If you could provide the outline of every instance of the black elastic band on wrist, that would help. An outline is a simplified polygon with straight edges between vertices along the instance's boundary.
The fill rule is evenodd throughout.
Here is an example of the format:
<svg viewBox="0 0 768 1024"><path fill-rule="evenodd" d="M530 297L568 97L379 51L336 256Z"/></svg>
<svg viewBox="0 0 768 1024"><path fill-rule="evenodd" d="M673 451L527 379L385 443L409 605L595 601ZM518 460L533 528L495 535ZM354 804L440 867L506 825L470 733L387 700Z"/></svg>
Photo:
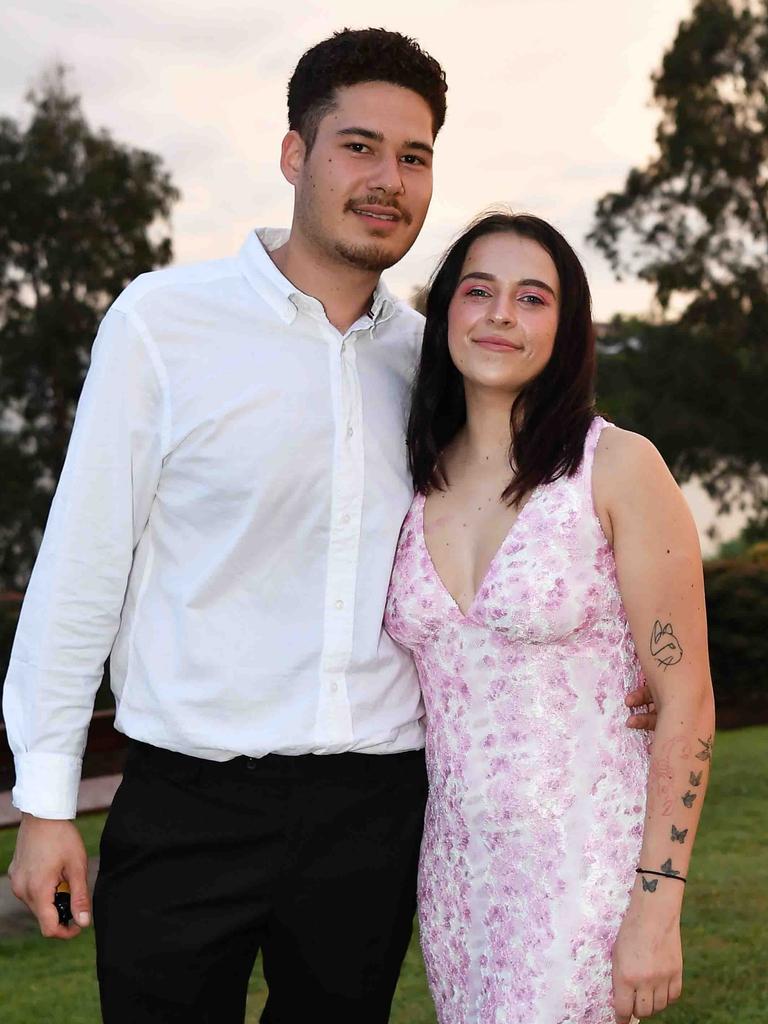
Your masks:
<svg viewBox="0 0 768 1024"><path fill-rule="evenodd" d="M636 874L646 874L675 879L685 884L687 882L687 878L677 874L673 874L665 872L662 872L639 868L636 869Z"/></svg>

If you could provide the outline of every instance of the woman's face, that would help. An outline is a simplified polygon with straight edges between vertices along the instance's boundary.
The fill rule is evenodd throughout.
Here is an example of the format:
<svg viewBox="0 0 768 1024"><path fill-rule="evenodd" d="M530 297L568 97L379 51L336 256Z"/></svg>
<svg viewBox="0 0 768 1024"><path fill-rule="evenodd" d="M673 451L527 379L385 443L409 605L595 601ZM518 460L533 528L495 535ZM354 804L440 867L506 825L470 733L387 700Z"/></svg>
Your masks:
<svg viewBox="0 0 768 1024"><path fill-rule="evenodd" d="M554 263L548 252L537 242L510 232L485 235L471 245L464 262L457 287L448 309L448 341L451 358L467 384L496 389L514 396L543 370L552 353L557 330L560 306L559 279Z"/></svg>

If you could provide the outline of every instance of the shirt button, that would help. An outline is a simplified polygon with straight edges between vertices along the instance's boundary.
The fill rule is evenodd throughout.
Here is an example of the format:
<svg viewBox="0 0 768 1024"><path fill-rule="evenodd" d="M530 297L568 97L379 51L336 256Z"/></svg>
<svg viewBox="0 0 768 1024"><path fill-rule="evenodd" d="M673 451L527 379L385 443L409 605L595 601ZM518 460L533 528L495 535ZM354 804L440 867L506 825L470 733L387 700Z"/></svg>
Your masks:
<svg viewBox="0 0 768 1024"><path fill-rule="evenodd" d="M341 521L344 525L349 523L351 518L349 514L347 513L346 513L341 516Z"/></svg>
<svg viewBox="0 0 768 1024"><path fill-rule="evenodd" d="M330 687L331 691L331 692L336 693L338 692L339 686L337 682L332 682Z"/></svg>
<svg viewBox="0 0 768 1024"><path fill-rule="evenodd" d="M344 605L344 601L340 599L335 602L335 606L337 610L339 610L343 609Z"/></svg>
<svg viewBox="0 0 768 1024"><path fill-rule="evenodd" d="M348 426L347 431L347 437L352 437L354 433L354 429L352 426Z"/></svg>

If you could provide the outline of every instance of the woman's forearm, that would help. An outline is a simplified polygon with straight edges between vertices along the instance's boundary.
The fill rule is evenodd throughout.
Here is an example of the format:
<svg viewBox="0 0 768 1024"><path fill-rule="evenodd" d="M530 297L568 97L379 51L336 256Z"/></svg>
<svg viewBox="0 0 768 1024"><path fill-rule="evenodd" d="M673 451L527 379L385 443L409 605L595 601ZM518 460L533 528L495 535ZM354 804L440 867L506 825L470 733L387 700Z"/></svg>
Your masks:
<svg viewBox="0 0 768 1024"><path fill-rule="evenodd" d="M680 910L684 885L679 879L687 876L694 841L709 778L714 737L714 708L709 687L702 687L698 694L683 693L667 697L658 709L658 721L653 743L648 783L645 823L639 867L646 870L637 877L633 897L642 899L649 909L662 904Z"/></svg>

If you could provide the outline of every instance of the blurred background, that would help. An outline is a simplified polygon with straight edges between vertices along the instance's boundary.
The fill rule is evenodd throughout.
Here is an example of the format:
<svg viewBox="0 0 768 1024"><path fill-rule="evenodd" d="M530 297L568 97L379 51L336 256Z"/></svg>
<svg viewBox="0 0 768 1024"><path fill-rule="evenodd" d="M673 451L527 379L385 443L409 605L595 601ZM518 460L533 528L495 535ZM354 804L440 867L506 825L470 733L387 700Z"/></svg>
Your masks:
<svg viewBox="0 0 768 1024"><path fill-rule="evenodd" d="M621 425L645 433L659 447L691 503L703 543L713 673L721 736L686 908L687 987L683 1002L663 1015L674 1024L765 1024L768 1002L768 942L762 925L768 905L768 472L768 0L537 0L425 0L420 5L392 0L383 15L366 15L350 2L162 0L113 0L109 5L71 0L29 0L3 6L0 39L0 680L5 670L19 608L64 455L93 336L108 304L135 275L155 267L234 254L253 226L289 224L292 195L278 167L288 77L304 49L340 28L376 24L414 36L445 68L449 86L447 119L436 146L435 196L425 228L410 254L385 275L391 289L415 304L444 247L478 211L496 202L544 216L561 228L583 260L592 286L599 347L598 406ZM98 1022L91 937L56 946L38 939L3 878L15 843L11 760L0 721L0 1001L3 1022ZM107 679L99 693L86 756L80 822L95 867L103 813L119 780L122 740L114 731ZM415 940L392 1013L396 1024L434 1024ZM258 970L253 980L248 1020L256 1021L264 992Z"/></svg>

